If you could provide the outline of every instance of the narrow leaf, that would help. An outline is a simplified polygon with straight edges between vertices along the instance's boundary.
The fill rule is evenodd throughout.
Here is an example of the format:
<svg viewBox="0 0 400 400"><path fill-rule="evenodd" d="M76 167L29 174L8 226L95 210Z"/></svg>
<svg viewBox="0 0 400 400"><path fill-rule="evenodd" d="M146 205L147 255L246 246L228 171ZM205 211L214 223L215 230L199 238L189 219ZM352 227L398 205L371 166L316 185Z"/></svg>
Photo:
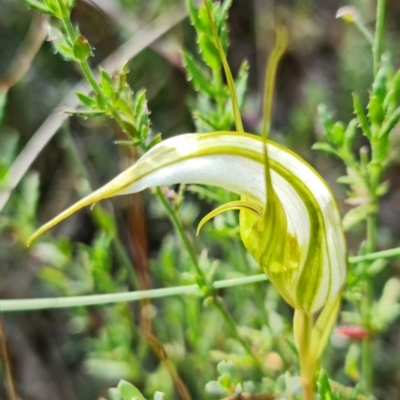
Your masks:
<svg viewBox="0 0 400 400"><path fill-rule="evenodd" d="M105 95L110 99L114 101L115 95L114 85L111 77L108 72L101 68L100 73L100 78L101 86Z"/></svg>
<svg viewBox="0 0 400 400"><path fill-rule="evenodd" d="M36 10L40 12L40 13L53 15L53 13L49 8L39 1L33 0L21 0L24 4L31 8Z"/></svg>
<svg viewBox="0 0 400 400"><path fill-rule="evenodd" d="M381 129L379 136L380 138L387 137L390 133L396 126L399 123L400 119L400 107L399 107L392 113L387 122L384 123Z"/></svg>
<svg viewBox="0 0 400 400"><path fill-rule="evenodd" d="M375 125L380 126L382 123L384 119L385 115L381 102L378 97L373 95L370 99L368 106L369 113L368 111L368 113L369 119L372 125Z"/></svg>
<svg viewBox="0 0 400 400"><path fill-rule="evenodd" d="M140 400L146 400L145 398L139 390L133 385L125 381L121 380L118 385L118 389L122 398L122 400L131 400L135 399Z"/></svg>
<svg viewBox="0 0 400 400"><path fill-rule="evenodd" d="M247 89L249 65L247 60L244 60L241 65L235 83L238 101L239 109L242 109L245 101L245 97Z"/></svg>
<svg viewBox="0 0 400 400"><path fill-rule="evenodd" d="M349 230L355 226L366 220L369 214L375 211L375 207L370 205L361 205L351 210L344 216L343 221L343 227L345 231Z"/></svg>
<svg viewBox="0 0 400 400"><path fill-rule="evenodd" d="M76 92L76 94L81 103L85 106L89 108L95 108L97 105L97 103L95 99L82 92Z"/></svg>
<svg viewBox="0 0 400 400"><path fill-rule="evenodd" d="M340 157L339 153L335 150L335 148L328 143L322 142L316 142L312 147L313 150L316 150L331 156L334 156L340 158Z"/></svg>
<svg viewBox="0 0 400 400"><path fill-rule="evenodd" d="M188 79L191 81L195 89L204 93L210 97L213 98L215 94L215 90L213 86L210 81L209 77L206 76L206 72L202 70L198 64L189 53L183 51L183 60L187 75Z"/></svg>
<svg viewBox="0 0 400 400"><path fill-rule="evenodd" d="M358 122L365 136L366 136L370 139L372 139L372 133L366 116L364 110L362 106L359 98L357 94L353 93L353 104L354 110L358 120Z"/></svg>

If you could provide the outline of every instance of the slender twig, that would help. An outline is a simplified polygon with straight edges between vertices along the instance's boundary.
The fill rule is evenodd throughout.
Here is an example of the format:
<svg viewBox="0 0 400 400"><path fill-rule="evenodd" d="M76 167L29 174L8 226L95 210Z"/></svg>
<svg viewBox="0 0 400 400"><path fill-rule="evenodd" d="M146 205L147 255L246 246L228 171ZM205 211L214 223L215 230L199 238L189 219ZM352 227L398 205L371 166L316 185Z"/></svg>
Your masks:
<svg viewBox="0 0 400 400"><path fill-rule="evenodd" d="M364 22L361 18L358 18L355 20L355 24L356 26L367 41L373 48L374 45L374 39L373 35L369 29L367 27Z"/></svg>

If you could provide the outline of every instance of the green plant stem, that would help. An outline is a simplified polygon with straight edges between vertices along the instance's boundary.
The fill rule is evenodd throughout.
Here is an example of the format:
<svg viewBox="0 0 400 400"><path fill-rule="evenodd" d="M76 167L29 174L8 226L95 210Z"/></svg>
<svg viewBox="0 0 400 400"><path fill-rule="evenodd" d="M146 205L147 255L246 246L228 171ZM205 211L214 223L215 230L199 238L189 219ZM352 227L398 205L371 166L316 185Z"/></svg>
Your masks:
<svg viewBox="0 0 400 400"><path fill-rule="evenodd" d="M385 24L386 4L386 0L377 0L377 9L376 26L374 42L373 50L374 64L374 73L375 77L378 72L380 66L383 49L384 29Z"/></svg>
<svg viewBox="0 0 400 400"><path fill-rule="evenodd" d="M369 336L363 340L362 347L362 362L363 384L364 391L368 396L373 394L373 363L372 340ZM364 302L363 300L362 310L365 328L370 329L371 310L373 303L373 279L365 273L364 282ZM376 247L377 229L377 218L375 213L367 217L367 253L374 252ZM370 200L376 202L375 198ZM367 267L367 263L365 267Z"/></svg>
<svg viewBox="0 0 400 400"><path fill-rule="evenodd" d="M105 99L102 90L95 77L86 59L82 59L84 60L79 60L78 63L85 78L92 88L98 97L105 101Z"/></svg>
<svg viewBox="0 0 400 400"><path fill-rule="evenodd" d="M313 318L312 314L296 309L295 311L293 324L295 341L299 356L300 366L300 374L303 388L304 400L314 400L314 380L316 364L312 354L312 336Z"/></svg>
<svg viewBox="0 0 400 400"><path fill-rule="evenodd" d="M380 67L383 49L386 6L386 0L377 0L376 25L373 49L374 71L374 76L377 75ZM373 362L372 339L369 337L363 340L362 347L362 364L363 388L366 395L370 397L373 393ZM371 312L374 296L373 279L365 273L364 278L364 300L362 306L362 318L366 329L370 329ZM376 250L377 238L377 218L376 213L371 213L367 219L367 226L366 249L367 253L372 253ZM369 203L372 205L377 205L376 185L381 180L376 178L374 182L369 181ZM372 142L372 159L375 160L375 146ZM366 263L365 268L368 268Z"/></svg>
<svg viewBox="0 0 400 400"><path fill-rule="evenodd" d="M75 31L73 27L72 23L70 19L70 13L65 4L63 0L57 0L60 10L62 15L60 17L63 23L63 24L68 36L68 40L70 45L73 46L75 41Z"/></svg>
<svg viewBox="0 0 400 400"><path fill-rule="evenodd" d="M382 258L390 258L400 256L400 247L396 248L377 252L374 252L369 254L354 256L349 258L349 263L352 264L356 264L367 261L373 261Z"/></svg>
<svg viewBox="0 0 400 400"><path fill-rule="evenodd" d="M89 306L102 305L123 302L133 302L142 300L148 298L163 298L171 296L186 295L205 295L200 289L198 284L191 285L140 291L100 295L93 295L66 297L35 299L7 300L0 300L0 311L6 312L38 310L61 308L66 308L82 306ZM239 286L264 282L268 280L265 274L258 274L246 277L217 281L212 284L213 289L224 289ZM358 263L367 260L368 261L381 258L400 256L400 248L396 248L363 256L358 256L350 258L350 263ZM124 257L127 257L126 252Z"/></svg>
<svg viewBox="0 0 400 400"><path fill-rule="evenodd" d="M371 46L373 49L374 45L374 39L373 35L369 29L366 26L364 22L364 21L359 18L358 17L355 21L355 24L356 26Z"/></svg>
<svg viewBox="0 0 400 400"><path fill-rule="evenodd" d="M243 338L241 336L233 319L215 292L212 284L208 284L207 279L199 264L194 250L184 229L178 216L162 192L161 188L157 187L156 190L156 195L166 211L176 231L188 253L196 270L198 287L203 291L204 295L213 297L213 302L223 317L224 320L230 329L236 340L240 342L248 354L254 361L259 370L263 373L263 369L260 361L253 353L248 342Z"/></svg>
<svg viewBox="0 0 400 400"><path fill-rule="evenodd" d="M10 312L40 310L67 308L89 306L98 306L124 302L135 302L147 299L165 298L175 296L184 296L188 295L201 296L204 294L197 284L186 285L174 287L118 293L79 296L32 299L6 300L0 300L0 312ZM247 277L217 281L212 285L214 289L225 289L244 285L248 285L267 281L265 274L260 274Z"/></svg>

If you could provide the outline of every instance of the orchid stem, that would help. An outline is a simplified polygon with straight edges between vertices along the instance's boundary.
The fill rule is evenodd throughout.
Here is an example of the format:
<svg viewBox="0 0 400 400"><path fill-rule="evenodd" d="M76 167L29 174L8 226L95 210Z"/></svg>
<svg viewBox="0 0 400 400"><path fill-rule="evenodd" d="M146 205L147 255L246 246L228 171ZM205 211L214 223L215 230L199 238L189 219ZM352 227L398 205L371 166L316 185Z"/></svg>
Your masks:
<svg viewBox="0 0 400 400"><path fill-rule="evenodd" d="M314 381L316 364L312 352L312 336L313 318L312 314L298 309L296 309L294 316L294 333L296 346L298 350L300 365L300 372L303 389L304 400L314 400Z"/></svg>

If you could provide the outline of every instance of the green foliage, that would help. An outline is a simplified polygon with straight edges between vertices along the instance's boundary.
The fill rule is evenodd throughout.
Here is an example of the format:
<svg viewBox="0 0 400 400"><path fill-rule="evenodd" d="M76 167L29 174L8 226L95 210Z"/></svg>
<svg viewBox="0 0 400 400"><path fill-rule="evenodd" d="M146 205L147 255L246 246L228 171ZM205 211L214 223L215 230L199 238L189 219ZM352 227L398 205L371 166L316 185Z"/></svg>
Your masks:
<svg viewBox="0 0 400 400"><path fill-rule="evenodd" d="M373 83L366 112L357 94L353 94L353 104L356 120L351 120L346 126L341 122L335 122L324 105L319 108L320 118L328 143L316 143L313 148L342 159L347 168L347 175L340 178L339 182L350 186L349 198L359 199L360 205L348 212L344 219L344 229L350 229L367 220L368 216L373 215L377 213L376 199L383 196L387 191L386 183L380 183L383 172L389 165L390 132L399 121L400 99L398 95L394 95L397 90L398 73L393 76L393 68L388 59L385 59ZM353 147L357 132L357 124L370 143L370 150L362 149L358 160L354 153Z"/></svg>
<svg viewBox="0 0 400 400"><path fill-rule="evenodd" d="M196 99L191 106L196 125L197 131L203 132L228 130L232 128L235 119L228 87L223 81L223 63L213 36L205 6L201 6L197 9L194 5L193 0L187 0L187 4L190 15L190 20L196 31L197 36L198 51L201 61L187 51L183 51L183 62L188 79L197 93ZM226 20L232 1L226 0L220 5L208 0L208 4L223 51L226 53L228 48L228 30ZM243 61L241 65L234 84L237 92L239 108L243 108L247 84L249 67L247 61Z"/></svg>

